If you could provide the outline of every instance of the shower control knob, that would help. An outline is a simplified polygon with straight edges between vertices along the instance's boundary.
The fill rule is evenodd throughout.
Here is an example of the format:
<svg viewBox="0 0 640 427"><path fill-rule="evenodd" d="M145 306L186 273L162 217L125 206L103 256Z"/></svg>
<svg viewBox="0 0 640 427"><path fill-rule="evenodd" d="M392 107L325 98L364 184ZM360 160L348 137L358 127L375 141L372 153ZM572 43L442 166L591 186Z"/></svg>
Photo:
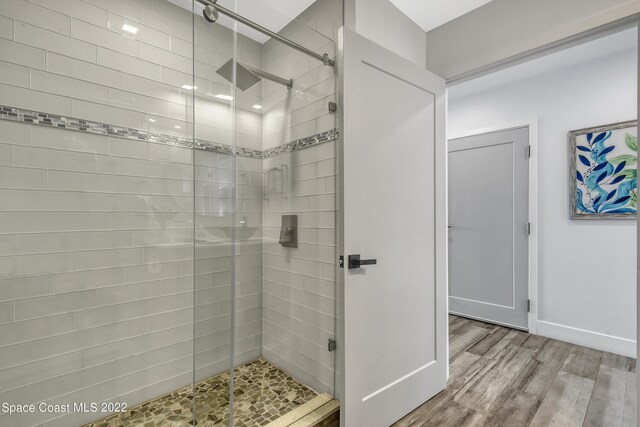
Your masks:
<svg viewBox="0 0 640 427"><path fill-rule="evenodd" d="M373 265L377 264L377 259L361 259L359 254L355 254L357 255L349 255L348 258L348 268L350 269L354 269L361 268L361 266L366 265Z"/></svg>

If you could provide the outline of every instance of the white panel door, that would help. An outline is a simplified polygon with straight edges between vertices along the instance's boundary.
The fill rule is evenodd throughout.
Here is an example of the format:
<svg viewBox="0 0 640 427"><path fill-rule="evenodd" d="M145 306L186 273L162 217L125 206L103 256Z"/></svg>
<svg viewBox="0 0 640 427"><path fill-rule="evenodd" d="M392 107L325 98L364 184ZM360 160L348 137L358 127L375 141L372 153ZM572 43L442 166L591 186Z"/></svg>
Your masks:
<svg viewBox="0 0 640 427"><path fill-rule="evenodd" d="M445 388L447 373L446 240L446 187L445 82L441 78L350 31L343 30L340 37L343 107L343 145L344 283L344 371L343 422L346 427L387 427ZM348 255L358 255L363 259L376 259L376 263L350 269Z"/></svg>
<svg viewBox="0 0 640 427"><path fill-rule="evenodd" d="M528 238L527 233L528 211L528 128L518 128L451 140L448 145L449 155L449 308L451 313L522 329L528 329Z"/></svg>

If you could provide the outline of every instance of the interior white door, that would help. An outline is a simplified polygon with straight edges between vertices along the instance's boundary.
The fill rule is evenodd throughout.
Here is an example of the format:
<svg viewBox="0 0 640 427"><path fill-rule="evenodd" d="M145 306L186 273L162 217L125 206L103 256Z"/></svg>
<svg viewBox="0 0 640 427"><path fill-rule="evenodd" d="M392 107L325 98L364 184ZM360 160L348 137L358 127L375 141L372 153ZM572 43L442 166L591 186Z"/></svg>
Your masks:
<svg viewBox="0 0 640 427"><path fill-rule="evenodd" d="M518 128L455 139L448 142L449 160L449 308L451 313L522 329L528 329L528 238L527 234L528 212L528 128Z"/></svg>
<svg viewBox="0 0 640 427"><path fill-rule="evenodd" d="M343 425L369 427L388 426L445 388L447 373L446 244L446 152L445 129L445 83L443 79L350 31L343 30L340 37L343 107L343 157L344 297L344 368ZM377 259L377 264L350 268L348 256L358 254L364 259Z"/></svg>

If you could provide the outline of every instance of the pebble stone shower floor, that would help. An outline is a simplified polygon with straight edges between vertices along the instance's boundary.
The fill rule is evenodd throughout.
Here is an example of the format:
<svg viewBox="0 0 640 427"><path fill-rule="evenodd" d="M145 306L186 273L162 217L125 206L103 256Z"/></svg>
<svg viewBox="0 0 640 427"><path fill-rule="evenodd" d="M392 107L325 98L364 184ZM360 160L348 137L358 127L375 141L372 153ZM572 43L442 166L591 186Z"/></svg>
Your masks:
<svg viewBox="0 0 640 427"><path fill-rule="evenodd" d="M208 427L228 426L229 417L229 373L225 372L198 383L195 387L189 386L134 407L125 413L115 414L101 420L86 425L83 427L178 427L194 425ZM234 426L239 427L253 427L264 426L317 396L316 392L300 383L264 359L259 359L234 369ZM195 395L196 422L193 421L193 403Z"/></svg>

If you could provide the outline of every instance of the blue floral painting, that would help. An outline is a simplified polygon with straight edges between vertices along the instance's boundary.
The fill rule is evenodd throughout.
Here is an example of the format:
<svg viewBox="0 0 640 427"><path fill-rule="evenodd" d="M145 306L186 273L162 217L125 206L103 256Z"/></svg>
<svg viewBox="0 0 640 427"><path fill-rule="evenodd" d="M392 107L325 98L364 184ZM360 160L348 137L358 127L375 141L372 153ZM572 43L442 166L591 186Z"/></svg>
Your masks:
<svg viewBox="0 0 640 427"><path fill-rule="evenodd" d="M627 218L635 218L637 211L637 154L638 142L635 122L626 122L621 124L570 132L572 155L572 188L572 219L593 219L606 218L610 219Z"/></svg>

